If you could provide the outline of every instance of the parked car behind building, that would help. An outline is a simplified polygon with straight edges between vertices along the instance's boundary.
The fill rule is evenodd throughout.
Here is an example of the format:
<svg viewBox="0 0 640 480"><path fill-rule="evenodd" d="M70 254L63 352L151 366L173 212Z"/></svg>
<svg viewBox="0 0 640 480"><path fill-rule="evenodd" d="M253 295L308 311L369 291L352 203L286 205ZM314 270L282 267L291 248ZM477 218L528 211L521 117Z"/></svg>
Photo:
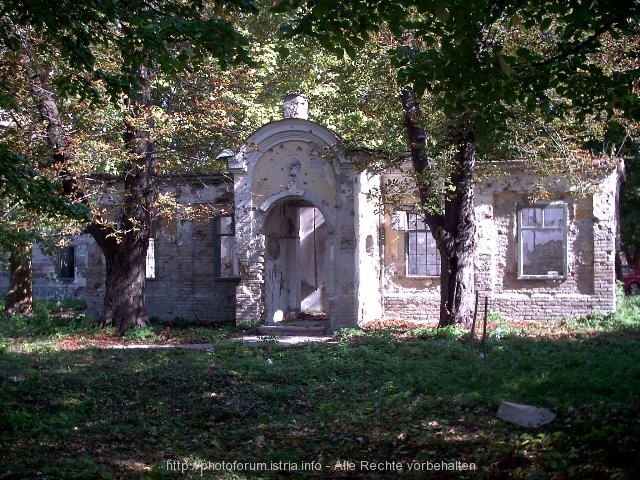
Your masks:
<svg viewBox="0 0 640 480"><path fill-rule="evenodd" d="M632 295L640 294L640 268L633 266L625 265L622 270L622 274L624 285L624 291Z"/></svg>

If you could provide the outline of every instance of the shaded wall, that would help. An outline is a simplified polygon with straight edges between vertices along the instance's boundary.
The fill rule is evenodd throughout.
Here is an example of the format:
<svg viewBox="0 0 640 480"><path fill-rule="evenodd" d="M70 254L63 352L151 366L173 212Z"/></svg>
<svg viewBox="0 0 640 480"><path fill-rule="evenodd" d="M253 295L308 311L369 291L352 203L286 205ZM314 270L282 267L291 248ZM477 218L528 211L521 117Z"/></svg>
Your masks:
<svg viewBox="0 0 640 480"><path fill-rule="evenodd" d="M235 318L235 292L236 282L232 279L219 280L214 276L215 254L214 244L216 240L214 222L211 216L217 213L231 213L231 207L227 203L229 187L220 177L203 177L197 179L167 182L164 192L174 195L179 203L189 206L192 210L191 215L179 214L177 218L160 221L154 235L155 278L146 280L146 302L148 315L164 321L183 320L205 323L233 322ZM98 316L103 309L105 269L104 257L96 243L90 238L87 256L87 284L85 294L90 312Z"/></svg>

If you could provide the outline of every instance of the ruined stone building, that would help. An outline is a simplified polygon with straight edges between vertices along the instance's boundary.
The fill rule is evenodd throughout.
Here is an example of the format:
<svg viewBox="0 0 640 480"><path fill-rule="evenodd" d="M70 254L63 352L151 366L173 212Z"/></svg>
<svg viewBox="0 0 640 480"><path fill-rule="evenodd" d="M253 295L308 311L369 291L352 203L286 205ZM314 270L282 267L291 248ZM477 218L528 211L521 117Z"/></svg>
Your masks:
<svg viewBox="0 0 640 480"><path fill-rule="evenodd" d="M176 220L162 223L150 243L147 262L147 304L149 316L169 320L179 317L202 322L260 322L272 324L300 312L325 312L333 329L359 325L378 318L437 319L439 310L439 258L435 242L419 215L409 210L382 213L367 193L395 174L374 175L356 170L353 158L333 146L339 143L335 133L301 116L270 122L252 134L228 162L229 174L184 178L171 186L179 202L192 205L230 201L228 213L205 220ZM551 183L546 202L529 201L539 177L520 163L511 163L499 173L484 175L476 189L477 243L475 281L481 296L488 296L490 308L510 318L543 320L596 311L609 312L615 310L615 264L620 166L613 166L586 193L561 179ZM101 252L91 238L83 234L52 258L36 252L34 285L37 296L78 297L86 299L90 311L100 312L104 287L104 262Z"/></svg>

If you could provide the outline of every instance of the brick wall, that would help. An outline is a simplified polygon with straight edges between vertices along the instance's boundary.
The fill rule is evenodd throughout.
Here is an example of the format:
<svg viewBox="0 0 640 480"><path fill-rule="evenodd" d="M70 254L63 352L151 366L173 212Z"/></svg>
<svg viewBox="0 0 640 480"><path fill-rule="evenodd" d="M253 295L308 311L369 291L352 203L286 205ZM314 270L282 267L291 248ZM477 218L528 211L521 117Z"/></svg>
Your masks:
<svg viewBox="0 0 640 480"><path fill-rule="evenodd" d="M600 184L589 192L576 195L571 194L572 187L560 181L548 185L549 199L565 202L568 208L567 254L568 271L565 279L519 279L517 275L517 229L516 216L517 204L530 203L530 195L539 179L522 169L505 176L488 177L479 183L476 193L477 245L475 268L476 287L482 298L489 297L489 309L501 311L507 317L518 320L550 320L575 315L584 315L593 311L610 312L616 309L614 259L616 250L618 171L602 178ZM385 264L384 268L385 302L385 316L418 320L436 320L439 315L439 280L431 278L410 278L405 276L402 232L391 231L387 225L385 232Z"/></svg>
<svg viewBox="0 0 640 480"><path fill-rule="evenodd" d="M177 221L167 224L159 229L154 238L155 256L155 278L146 280L146 300L148 316L167 321L179 319L205 323L230 322L235 320L235 283L231 281L222 281L214 279L214 228L212 222ZM88 256L89 270L87 281L86 297L90 312L98 316L101 311L104 294L104 258L98 246L93 242Z"/></svg>
<svg viewBox="0 0 640 480"><path fill-rule="evenodd" d="M35 244L33 248L33 259L32 263L33 273L33 295L35 299L50 299L60 301L66 299L84 299L86 285L87 251L90 241L85 235L73 238L68 245L74 248L75 265L73 278L59 278L56 268L57 258L57 248L52 246L46 249ZM9 269L0 269L0 294L5 295L9 285Z"/></svg>
<svg viewBox="0 0 640 480"><path fill-rule="evenodd" d="M231 209L223 203L230 187L220 177L200 177L167 183L166 192L174 195L181 204L189 205L195 211L208 212L203 218L162 220L154 235L155 267L155 278L146 281L146 303L148 316L167 321L178 319L204 323L231 322L235 320L235 294L236 282L214 278L214 245L215 241L214 220L205 217L212 215L211 208L221 214ZM84 293L90 314L99 315L103 308L105 273L104 258L100 249L89 236L86 256L87 268L86 289Z"/></svg>

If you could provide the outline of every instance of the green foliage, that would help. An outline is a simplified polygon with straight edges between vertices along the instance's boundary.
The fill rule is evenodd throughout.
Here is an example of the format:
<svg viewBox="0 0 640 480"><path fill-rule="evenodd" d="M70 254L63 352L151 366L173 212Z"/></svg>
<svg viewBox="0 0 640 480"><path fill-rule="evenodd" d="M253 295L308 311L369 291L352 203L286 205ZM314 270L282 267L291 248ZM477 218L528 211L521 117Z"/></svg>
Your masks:
<svg viewBox="0 0 640 480"><path fill-rule="evenodd" d="M137 0L130 2L93 1L71 2L63 8L45 1L17 2L12 0L3 3L3 21L0 25L0 42L13 50L20 48L19 39L12 32L17 27L29 27L49 50L57 53L64 63L55 85L66 95L99 98L98 83L102 83L110 95L116 99L122 92L132 97L138 94L142 85L138 69L141 64L152 65L167 73L181 71L190 68L206 55L211 55L224 66L248 60L246 49L247 41L233 26L233 15L239 12L256 12L256 7L251 0L230 0L223 3L160 1L153 4ZM104 68L97 53L101 49L112 52L112 59L117 62L117 69ZM178 55L171 48L176 46L183 47Z"/></svg>
<svg viewBox="0 0 640 480"><path fill-rule="evenodd" d="M90 330L94 327L93 322L84 316L85 302L73 299L61 301L39 300L34 300L34 314L28 318L20 314L6 314L4 308L4 301L0 301L0 335L4 337L25 340L61 338L73 334Z"/></svg>
<svg viewBox="0 0 640 480"><path fill-rule="evenodd" d="M640 142L638 138L638 129L640 129L640 122L636 126L635 135L627 136L625 128L619 125L612 125L608 132L612 146L625 158L626 178L621 190L620 207L620 221L622 250L626 253L630 263L636 261L640 252Z"/></svg>
<svg viewBox="0 0 640 480"><path fill-rule="evenodd" d="M139 341L144 340L153 340L155 336L154 330L150 327L142 326L144 327L133 327L128 329L124 336L125 340L135 340Z"/></svg>
<svg viewBox="0 0 640 480"><path fill-rule="evenodd" d="M458 326L452 325L453 326L441 327L420 327L413 329L407 330L404 335L407 337L426 339L432 338L447 339L461 339L466 332Z"/></svg>
<svg viewBox="0 0 640 480"><path fill-rule="evenodd" d="M0 114L13 120L3 123L0 133L4 140L1 153L0 199L4 208L18 219L7 227L1 226L0 236L9 246L27 235L35 236L33 218L45 211L86 223L93 220L86 207L69 203L62 198L61 177L66 181L64 193L76 201L89 202L101 186L83 179L96 173L122 174L137 158L131 154L132 146L123 144L123 123L133 128L131 102L139 101L147 79L140 69L146 67L159 82L172 80L182 72L192 73L200 67L216 63L222 71L239 63L250 63L247 39L235 26L238 15L255 13L257 9L251 0L233 0L222 2L184 2L165 0L151 4L142 1L116 2L98 0L89 2L75 2L62 8L54 8L46 2L3 2L0 26L0 50L5 61L0 80ZM158 128L153 131L158 148L164 148L166 130ZM110 214L90 205L97 222L106 223L102 217ZM137 123L137 128L163 123L161 114L156 121ZM46 225L49 230L61 229L61 225ZM173 131L171 138L184 138ZM158 103L170 108L160 97ZM155 117L156 111L142 115Z"/></svg>
<svg viewBox="0 0 640 480"><path fill-rule="evenodd" d="M176 162L177 155L161 154L183 147L181 132L174 127L184 123L182 113L173 111L166 94L175 78L182 73L192 74L202 67L217 63L222 71L240 63L250 65L247 38L235 27L239 15L256 13L257 9L252 0L230 0L219 2L161 0L153 3L139 1L115 2L99 0L75 3L67 8L54 8L42 2L4 2L0 22L0 50L7 65L0 73L0 86L9 87L0 97L0 112L16 119L23 113L29 122L9 121L12 138L11 151L30 159L32 170L42 168L53 178L60 178L64 188L59 193L88 204L94 216L87 229L103 250L107 259L125 257L109 255L108 250L133 250L127 245L145 242L162 213L177 216L180 209L172 195L160 195L157 173L186 173L190 162ZM114 306L112 318L103 319L104 325L117 320L119 330L124 331L136 320L119 314L121 294L110 295L119 279L110 278L113 269L107 268L105 301ZM221 209L206 204L199 213L185 206L183 214L199 214L206 219ZM20 216L23 224L38 213L26 205ZM124 192L114 189L113 174L126 179ZM31 143L39 144L41 156L26 155ZM143 292L127 281L132 296L141 296ZM107 208L104 200L111 195L119 198ZM166 86L164 98L156 85ZM131 267L125 259L122 272ZM106 179L95 173L105 173L111 177ZM208 156L205 151L194 162ZM30 142L32 138L45 140L40 142ZM212 100L206 89L207 101ZM130 174L145 171L144 175Z"/></svg>
<svg viewBox="0 0 640 480"><path fill-rule="evenodd" d="M48 466L42 469L43 473L49 475L57 475L65 478L81 480L87 480L98 479L109 480L115 478L109 466L97 462L92 458L84 456L64 459L59 466Z"/></svg>
<svg viewBox="0 0 640 480"><path fill-rule="evenodd" d="M362 329L356 328L342 328L332 334L337 340L346 341L351 340L365 335L365 333Z"/></svg>
<svg viewBox="0 0 640 480"><path fill-rule="evenodd" d="M83 205L72 202L61 196L55 183L32 168L32 161L11 152L7 151L4 145L0 145L0 200L5 207L2 222L0 226L0 249L7 249L18 242L26 239L30 240L41 238L37 230L27 229L19 215L26 210L35 215L46 217L53 221L58 220L65 217L79 221L89 221L91 217L89 210Z"/></svg>
<svg viewBox="0 0 640 480"><path fill-rule="evenodd" d="M640 4L638 0L613 5L607 0L589 2L516 0L499 2L489 0L419 1L389 0L281 0L275 7L276 12L286 12L291 18L282 28L286 38L309 37L335 55L355 58L370 41L390 31L393 41L387 43L389 60L397 70L414 175L419 194L420 209L426 212L425 220L437 238L440 251L447 253L450 277L456 278L460 272L470 276L473 266L459 272L454 265L470 265L457 259L474 256L473 197L477 164L518 159L548 178L562 178L577 186L592 185L602 174L593 163L593 139L602 141L608 124L640 121L637 60ZM443 272L442 284L451 286L442 295L441 325L470 321L469 297L455 297L453 284ZM610 150L599 150L596 156L608 156Z"/></svg>
<svg viewBox="0 0 640 480"><path fill-rule="evenodd" d="M289 12L291 20L283 27L286 36L310 36L331 52L356 56L369 39L388 29L400 41L387 53L399 70L399 84L411 84L428 109L443 117L445 128L439 133L430 124L429 135L445 147L452 126L475 130L480 151L492 156L507 153L542 159L548 159L549 148L556 150L554 157L563 159L569 151L580 153L581 143L592 138L603 139L601 126L609 119L623 117L637 121L640 117L640 99L638 95L636 62L639 4L636 0L612 6L608 1L581 3L572 0L536 2L518 0L498 3L490 1L449 1L421 2L386 0L367 1L363 0L286 0L278 3L276 10ZM516 151L505 151L504 143L514 144ZM530 151L541 142L538 153Z"/></svg>

